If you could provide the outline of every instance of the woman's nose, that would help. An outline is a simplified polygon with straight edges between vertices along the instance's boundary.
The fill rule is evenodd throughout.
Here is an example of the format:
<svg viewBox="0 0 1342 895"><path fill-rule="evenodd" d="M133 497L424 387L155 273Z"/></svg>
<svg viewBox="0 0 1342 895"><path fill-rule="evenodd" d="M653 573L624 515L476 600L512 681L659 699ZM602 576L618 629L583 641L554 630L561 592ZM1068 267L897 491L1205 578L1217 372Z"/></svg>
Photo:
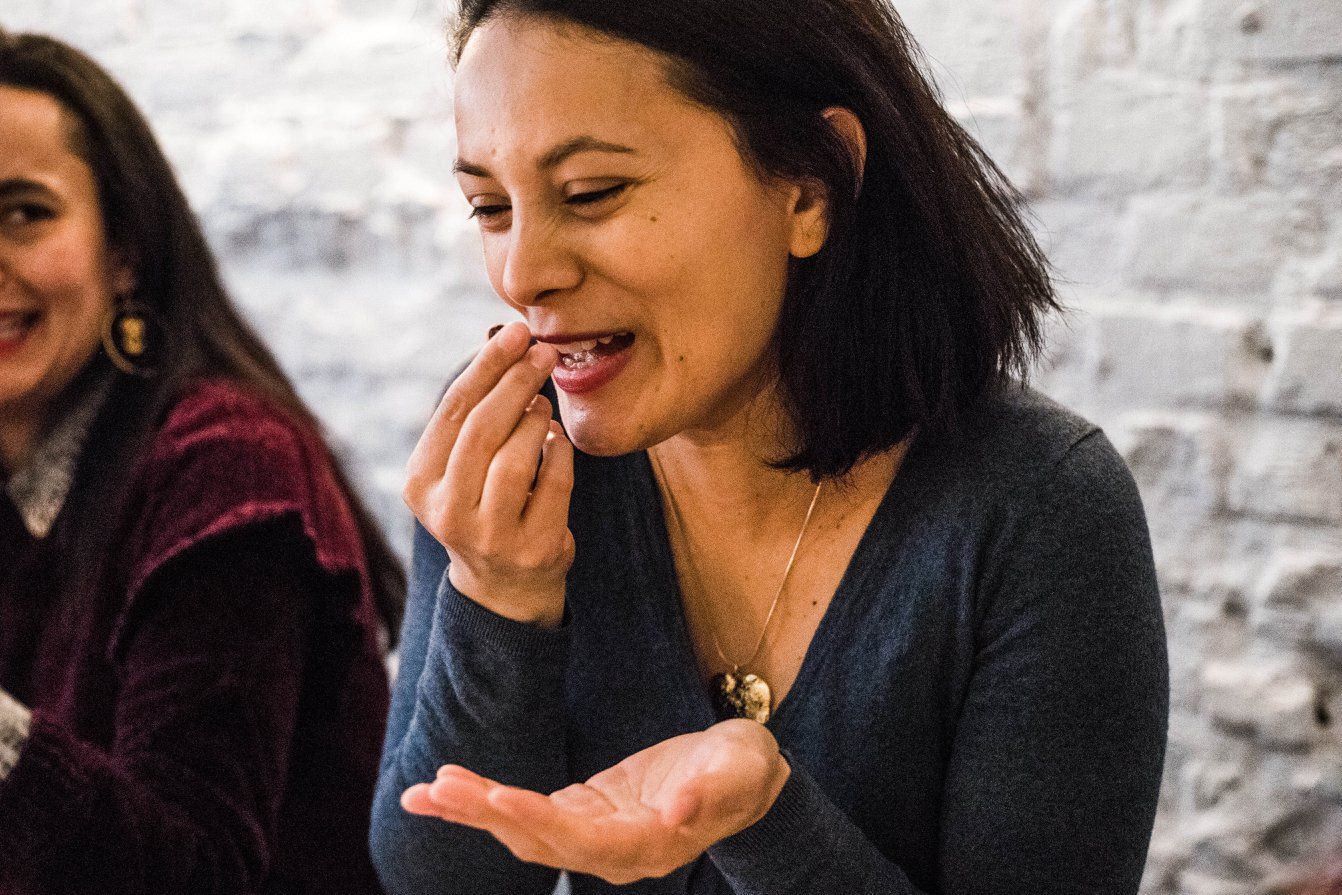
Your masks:
<svg viewBox="0 0 1342 895"><path fill-rule="evenodd" d="M515 219L509 235L509 242L503 270L502 283L506 298L514 305L534 305L552 296L574 288L582 281L582 269L577 257L564 243L562 236L554 226L543 220L528 220L519 215Z"/></svg>

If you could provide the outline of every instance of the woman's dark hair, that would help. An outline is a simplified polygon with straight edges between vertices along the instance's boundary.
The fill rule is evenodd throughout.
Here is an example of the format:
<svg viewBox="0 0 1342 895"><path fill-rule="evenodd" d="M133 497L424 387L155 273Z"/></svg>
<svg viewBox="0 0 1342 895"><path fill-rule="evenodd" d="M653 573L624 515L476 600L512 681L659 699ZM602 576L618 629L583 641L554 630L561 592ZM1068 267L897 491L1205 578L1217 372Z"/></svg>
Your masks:
<svg viewBox="0 0 1342 895"><path fill-rule="evenodd" d="M0 85L47 94L59 103L67 117L71 149L92 169L109 246L134 267L136 281L135 299L152 310L163 331L164 347L158 375L148 379L123 378L116 387L108 442L113 446L98 477L87 476L71 491L68 515L73 528L66 539L75 555L66 573L68 581L87 583L103 572L115 527L107 524L110 513L123 513L136 461L174 401L188 384L203 377L222 377L238 383L274 405L300 425L320 434L321 428L272 355L231 304L202 231L149 126L127 95L95 61L69 46L46 36L27 34L9 35L0 29ZM396 638L405 601L406 574L334 455L330 465L356 519L370 573L373 593L390 638Z"/></svg>
<svg viewBox="0 0 1342 895"><path fill-rule="evenodd" d="M911 432L956 433L975 399L1018 376L1023 381L1043 342L1042 317L1058 307L1045 259L1022 216L1022 198L973 138L942 108L939 95L922 71L920 50L886 0L461 0L453 37L457 61L475 28L496 15L534 16L581 26L649 48L668 60L670 82L690 99L723 116L733 127L743 156L764 176L822 183L831 207L829 236L821 253L793 265L776 338L777 368L782 394L798 434L794 452L779 467L807 471L814 477L843 475L862 457L891 448ZM861 176L849 150L821 114L834 105L854 111L865 128L868 150Z"/></svg>

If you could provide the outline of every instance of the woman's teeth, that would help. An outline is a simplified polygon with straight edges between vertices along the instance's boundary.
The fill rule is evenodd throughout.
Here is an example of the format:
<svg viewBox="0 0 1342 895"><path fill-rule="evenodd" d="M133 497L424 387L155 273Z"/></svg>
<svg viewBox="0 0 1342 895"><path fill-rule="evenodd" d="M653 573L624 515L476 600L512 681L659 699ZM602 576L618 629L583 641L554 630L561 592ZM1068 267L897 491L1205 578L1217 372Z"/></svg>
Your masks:
<svg viewBox="0 0 1342 895"><path fill-rule="evenodd" d="M580 369L593 363L597 360L597 356L593 350L585 350L571 353L561 353L560 358L560 363L567 369L573 370Z"/></svg>
<svg viewBox="0 0 1342 895"><path fill-rule="evenodd" d="M594 349L600 340L588 340L579 342L554 345L560 354L572 354L588 352Z"/></svg>
<svg viewBox="0 0 1342 895"><path fill-rule="evenodd" d="M608 345L618 336L624 333L613 333L594 339L571 343L555 344L554 346L560 354L579 354L592 351L599 345Z"/></svg>
<svg viewBox="0 0 1342 895"><path fill-rule="evenodd" d="M571 343L554 344L560 356L560 362L568 370L578 369L596 362L600 356L598 346L604 347L610 345L617 339L623 339L631 335L628 333L614 333L600 337Z"/></svg>

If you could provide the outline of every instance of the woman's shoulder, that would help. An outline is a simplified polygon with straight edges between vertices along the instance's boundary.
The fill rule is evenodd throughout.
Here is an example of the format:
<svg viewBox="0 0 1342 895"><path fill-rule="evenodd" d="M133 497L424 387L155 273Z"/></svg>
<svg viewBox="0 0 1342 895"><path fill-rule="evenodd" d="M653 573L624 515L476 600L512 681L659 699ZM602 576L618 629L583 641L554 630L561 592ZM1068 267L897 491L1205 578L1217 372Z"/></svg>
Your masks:
<svg viewBox="0 0 1342 895"><path fill-rule="evenodd" d="M1019 599L1033 598L1045 584L1063 586L1054 578L1104 566L1131 586L1125 593L1144 602L1155 590L1149 533L1139 489L1124 461L1100 427L1035 390L1015 385L981 400L957 439L930 440L923 445L916 467L909 468L918 486L905 485L900 511L910 514L915 524L891 530L915 533L906 541L924 557L954 557L961 566L975 569L973 592L978 600L1008 590ZM1091 597L1067 596L1078 606ZM1020 608L1019 602L995 604ZM1140 603L1146 613L1154 604Z"/></svg>
<svg viewBox="0 0 1342 895"><path fill-rule="evenodd" d="M241 383L214 378L195 381L184 387L168 407L143 456L139 480L153 492L146 497L164 499L177 495L205 508L212 502L229 503L241 512L254 505L292 505L302 507L330 503L330 493L337 490L331 457L319 432L314 427Z"/></svg>
<svg viewBox="0 0 1342 895"><path fill-rule="evenodd" d="M1051 469L1081 442L1100 431L1098 426L1037 390L1019 383L1013 383L984 396L970 414L965 432L968 449L979 462L987 462L996 468Z"/></svg>
<svg viewBox="0 0 1342 895"><path fill-rule="evenodd" d="M362 547L353 513L338 482L330 455L318 431L240 383L208 378L185 386L169 407L140 461L130 551L138 560L129 585L133 592L155 568L198 544L224 534L288 517L298 523L314 548L319 564L333 571L363 571Z"/></svg>
<svg viewBox="0 0 1342 895"><path fill-rule="evenodd" d="M933 439L919 447L925 473L940 482L940 491L988 498L1000 509L1004 505L1021 509L1045 503L1052 495L1082 487L1123 491L1136 491L1124 461L1097 425L1034 389L1017 382L984 396L972 409L957 437Z"/></svg>
<svg viewBox="0 0 1342 895"><path fill-rule="evenodd" d="M180 390L168 408L153 440L151 451L160 454L172 454L204 442L236 443L240 448L253 445L289 452L297 449L309 436L293 417L242 384L225 379L211 378L193 381Z"/></svg>

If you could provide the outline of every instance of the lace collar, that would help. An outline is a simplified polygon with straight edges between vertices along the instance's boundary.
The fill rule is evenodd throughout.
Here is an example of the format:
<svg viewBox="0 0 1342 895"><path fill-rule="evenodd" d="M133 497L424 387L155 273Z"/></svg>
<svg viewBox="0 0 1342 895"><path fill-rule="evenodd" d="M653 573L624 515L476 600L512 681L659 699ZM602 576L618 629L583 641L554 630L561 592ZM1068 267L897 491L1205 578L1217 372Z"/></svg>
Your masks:
<svg viewBox="0 0 1342 895"><path fill-rule="evenodd" d="M49 534L73 486L74 475L94 421L109 398L114 382L113 374L105 373L77 385L69 396L61 402L54 422L41 438L25 466L15 472L4 485L5 492L17 510L27 529L34 538L43 539Z"/></svg>

